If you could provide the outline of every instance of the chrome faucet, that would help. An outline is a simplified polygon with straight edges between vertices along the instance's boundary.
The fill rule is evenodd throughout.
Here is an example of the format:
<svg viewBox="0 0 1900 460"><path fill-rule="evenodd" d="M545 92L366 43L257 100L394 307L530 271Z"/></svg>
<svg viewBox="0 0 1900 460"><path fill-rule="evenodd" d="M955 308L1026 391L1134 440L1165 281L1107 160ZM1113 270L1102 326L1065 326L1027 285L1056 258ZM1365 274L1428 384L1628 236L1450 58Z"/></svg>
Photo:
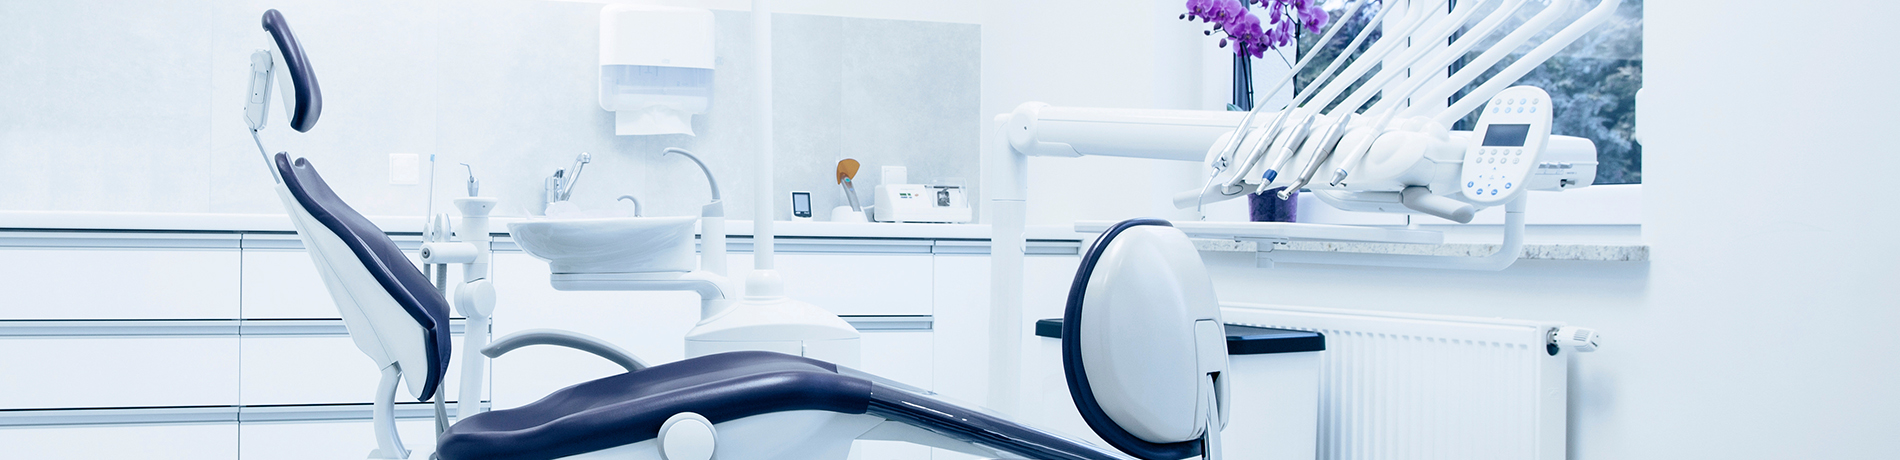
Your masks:
<svg viewBox="0 0 1900 460"><path fill-rule="evenodd" d="M587 164L591 162L591 156L583 151L577 158L573 166L567 169L557 169L552 176L546 179L544 183L545 205L569 200L574 185L579 179L582 171Z"/></svg>

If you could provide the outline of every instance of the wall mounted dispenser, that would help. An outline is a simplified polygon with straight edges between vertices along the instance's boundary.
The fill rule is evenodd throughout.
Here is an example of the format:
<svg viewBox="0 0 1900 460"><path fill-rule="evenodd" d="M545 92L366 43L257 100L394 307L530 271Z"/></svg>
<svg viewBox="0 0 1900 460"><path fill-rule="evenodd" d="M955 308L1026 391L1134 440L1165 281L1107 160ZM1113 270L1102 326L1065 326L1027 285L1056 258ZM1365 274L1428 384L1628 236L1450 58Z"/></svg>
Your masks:
<svg viewBox="0 0 1900 460"><path fill-rule="evenodd" d="M647 5L613 4L604 7L600 14L600 106L616 115L616 135L694 134L691 124L693 114L704 114L711 105L714 61L714 17L710 10Z"/></svg>

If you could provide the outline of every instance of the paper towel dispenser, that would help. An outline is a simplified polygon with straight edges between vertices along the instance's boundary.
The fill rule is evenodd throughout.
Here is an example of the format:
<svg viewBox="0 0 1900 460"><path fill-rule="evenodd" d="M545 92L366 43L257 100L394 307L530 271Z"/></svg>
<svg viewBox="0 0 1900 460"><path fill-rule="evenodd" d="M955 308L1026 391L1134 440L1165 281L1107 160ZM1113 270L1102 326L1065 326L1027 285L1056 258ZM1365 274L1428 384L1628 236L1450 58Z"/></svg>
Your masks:
<svg viewBox="0 0 1900 460"><path fill-rule="evenodd" d="M616 4L606 6L601 10L600 49L600 106L616 115L616 135L694 134L691 125L693 115L706 113L711 104L714 66L714 17L710 10L649 5Z"/></svg>

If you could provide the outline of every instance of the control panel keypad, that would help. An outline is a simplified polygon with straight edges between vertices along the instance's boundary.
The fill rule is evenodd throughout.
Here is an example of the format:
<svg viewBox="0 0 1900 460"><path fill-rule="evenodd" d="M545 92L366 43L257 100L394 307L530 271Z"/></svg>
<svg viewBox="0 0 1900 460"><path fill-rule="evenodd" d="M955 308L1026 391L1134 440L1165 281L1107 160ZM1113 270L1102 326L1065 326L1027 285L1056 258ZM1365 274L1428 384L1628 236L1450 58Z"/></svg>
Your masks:
<svg viewBox="0 0 1900 460"><path fill-rule="evenodd" d="M1499 204L1513 197L1525 180L1537 169L1536 156L1548 140L1550 125L1548 95L1540 89L1526 86L1506 89L1493 98L1480 112L1480 118L1468 148L1460 179L1461 195L1468 201L1483 205Z"/></svg>

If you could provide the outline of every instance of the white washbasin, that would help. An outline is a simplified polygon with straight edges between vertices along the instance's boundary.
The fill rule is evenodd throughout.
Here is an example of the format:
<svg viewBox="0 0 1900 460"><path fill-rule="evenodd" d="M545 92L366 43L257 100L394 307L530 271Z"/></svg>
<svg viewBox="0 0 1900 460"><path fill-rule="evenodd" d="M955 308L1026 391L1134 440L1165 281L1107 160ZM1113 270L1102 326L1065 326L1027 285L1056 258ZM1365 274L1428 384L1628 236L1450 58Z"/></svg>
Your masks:
<svg viewBox="0 0 1900 460"><path fill-rule="evenodd" d="M687 272L697 269L695 257L695 227L698 217L677 217L562 218L529 220L510 223L508 227L515 242L528 254L549 263L554 274Z"/></svg>

